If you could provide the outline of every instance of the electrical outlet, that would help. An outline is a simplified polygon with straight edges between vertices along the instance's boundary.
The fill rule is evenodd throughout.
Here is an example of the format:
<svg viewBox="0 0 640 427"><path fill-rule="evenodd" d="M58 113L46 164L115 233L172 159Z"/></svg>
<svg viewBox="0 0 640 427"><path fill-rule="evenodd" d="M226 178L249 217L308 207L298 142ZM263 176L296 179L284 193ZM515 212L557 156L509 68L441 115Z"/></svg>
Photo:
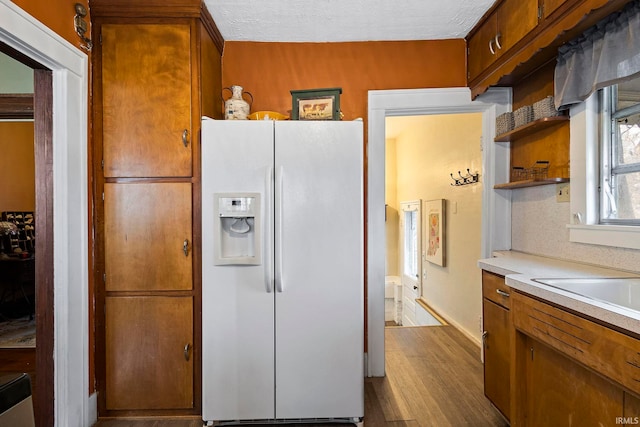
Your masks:
<svg viewBox="0 0 640 427"><path fill-rule="evenodd" d="M561 202L569 202L570 200L570 184L568 183L559 183L557 184L556 185L556 202L560 203Z"/></svg>

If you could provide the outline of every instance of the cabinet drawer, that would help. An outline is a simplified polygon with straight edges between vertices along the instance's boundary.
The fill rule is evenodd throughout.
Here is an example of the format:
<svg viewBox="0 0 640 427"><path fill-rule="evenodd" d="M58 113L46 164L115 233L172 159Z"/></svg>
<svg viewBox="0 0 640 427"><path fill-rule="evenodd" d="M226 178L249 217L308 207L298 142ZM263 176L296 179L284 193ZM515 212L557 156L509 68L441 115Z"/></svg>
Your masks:
<svg viewBox="0 0 640 427"><path fill-rule="evenodd" d="M499 275L483 270L482 277L483 297L500 305L508 309L510 308L510 299L511 289L506 285L504 276Z"/></svg>
<svg viewBox="0 0 640 427"><path fill-rule="evenodd" d="M544 343L579 362L606 377L636 393L640 393L640 341L629 336L618 332L578 316L536 300L514 291L512 298L512 319L516 329Z"/></svg>

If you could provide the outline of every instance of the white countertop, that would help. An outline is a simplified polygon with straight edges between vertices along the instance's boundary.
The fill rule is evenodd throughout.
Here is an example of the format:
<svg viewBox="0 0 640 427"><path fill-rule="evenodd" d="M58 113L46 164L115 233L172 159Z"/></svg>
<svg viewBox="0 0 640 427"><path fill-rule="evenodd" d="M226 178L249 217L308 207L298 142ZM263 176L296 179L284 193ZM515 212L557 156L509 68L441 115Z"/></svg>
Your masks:
<svg viewBox="0 0 640 427"><path fill-rule="evenodd" d="M640 311L629 309L590 298L533 281L532 279L553 278L604 278L639 277L640 274L570 262L512 251L499 251L494 253L492 258L478 260L478 265L481 269L505 276L507 285L512 288L583 314L640 335Z"/></svg>

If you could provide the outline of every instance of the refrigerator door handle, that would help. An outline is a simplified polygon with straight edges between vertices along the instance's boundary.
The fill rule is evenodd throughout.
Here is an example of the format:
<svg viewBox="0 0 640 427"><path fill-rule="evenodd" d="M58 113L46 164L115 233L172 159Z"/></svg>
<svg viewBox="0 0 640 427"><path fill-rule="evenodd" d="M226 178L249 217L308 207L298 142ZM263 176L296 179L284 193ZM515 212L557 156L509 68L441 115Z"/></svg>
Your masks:
<svg viewBox="0 0 640 427"><path fill-rule="evenodd" d="M273 291L273 267L274 269L272 257L274 248L273 235L273 226L272 215L273 211L271 203L273 199L273 188L274 184L273 171L273 167L268 167L266 172L265 185L264 230L264 269L266 292L271 294Z"/></svg>
<svg viewBox="0 0 640 427"><path fill-rule="evenodd" d="M276 292L284 292L283 275L283 258L282 254L283 238L283 202L283 186L284 176L283 178L284 171L282 166L279 166L276 175L277 206L276 209L276 219L275 228L277 235L275 258Z"/></svg>

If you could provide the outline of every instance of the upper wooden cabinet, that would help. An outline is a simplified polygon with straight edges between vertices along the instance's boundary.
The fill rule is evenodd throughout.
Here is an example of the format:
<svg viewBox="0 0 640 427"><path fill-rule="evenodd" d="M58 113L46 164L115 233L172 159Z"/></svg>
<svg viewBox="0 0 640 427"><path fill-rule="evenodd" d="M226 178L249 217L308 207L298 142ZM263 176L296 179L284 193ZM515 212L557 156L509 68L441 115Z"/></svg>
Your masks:
<svg viewBox="0 0 640 427"><path fill-rule="evenodd" d="M487 19L483 25L479 27L473 35L468 41L468 79L473 80L479 75L495 61L498 51L496 51L495 41L497 34L497 14L493 13Z"/></svg>
<svg viewBox="0 0 640 427"><path fill-rule="evenodd" d="M468 40L469 53L468 58L469 80L474 80L480 73L511 48L536 26L538 22L538 2L517 0L504 0L497 7L486 19L473 35Z"/></svg>
<svg viewBox="0 0 640 427"><path fill-rule="evenodd" d="M192 111L191 88L192 84L191 63L191 30L189 24L104 24L101 31L102 47L102 111L104 171L105 177L183 177L192 175Z"/></svg>
<svg viewBox="0 0 640 427"><path fill-rule="evenodd" d="M467 36L468 56L468 84L474 98L493 85L512 86L535 70L553 60L557 55L558 47L578 36L588 28L607 16L623 7L632 0L498 0L495 4L470 32Z"/></svg>

